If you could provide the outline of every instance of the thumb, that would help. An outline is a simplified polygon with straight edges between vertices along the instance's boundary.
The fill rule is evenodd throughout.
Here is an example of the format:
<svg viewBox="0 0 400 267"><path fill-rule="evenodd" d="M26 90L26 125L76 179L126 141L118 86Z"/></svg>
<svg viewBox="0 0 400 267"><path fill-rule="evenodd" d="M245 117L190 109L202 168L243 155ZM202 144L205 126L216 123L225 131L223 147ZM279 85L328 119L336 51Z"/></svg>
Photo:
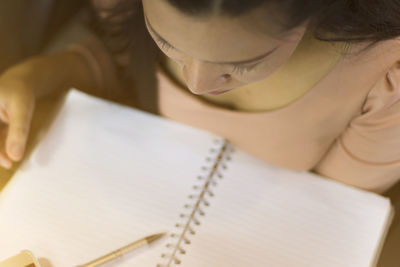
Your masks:
<svg viewBox="0 0 400 267"><path fill-rule="evenodd" d="M14 161L19 161L23 156L30 128L31 120L34 108L34 102L19 100L21 101L15 101L10 104L8 111L9 127L6 139L6 147L5 145L7 155Z"/></svg>

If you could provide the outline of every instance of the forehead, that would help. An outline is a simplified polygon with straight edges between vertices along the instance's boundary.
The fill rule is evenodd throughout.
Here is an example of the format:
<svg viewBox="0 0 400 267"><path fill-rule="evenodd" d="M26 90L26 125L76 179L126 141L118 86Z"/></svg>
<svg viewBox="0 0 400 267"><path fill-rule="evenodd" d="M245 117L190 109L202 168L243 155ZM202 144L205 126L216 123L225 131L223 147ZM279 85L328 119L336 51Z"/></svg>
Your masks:
<svg viewBox="0 0 400 267"><path fill-rule="evenodd" d="M179 50L189 55L199 59L210 61L239 61L258 56L270 50L281 42L276 36L279 31L279 26L267 22L267 9L263 8L254 9L242 15L233 17L224 15L212 14L204 16L193 16L185 14L169 4L166 0L143 0L145 15L154 30L163 38Z"/></svg>

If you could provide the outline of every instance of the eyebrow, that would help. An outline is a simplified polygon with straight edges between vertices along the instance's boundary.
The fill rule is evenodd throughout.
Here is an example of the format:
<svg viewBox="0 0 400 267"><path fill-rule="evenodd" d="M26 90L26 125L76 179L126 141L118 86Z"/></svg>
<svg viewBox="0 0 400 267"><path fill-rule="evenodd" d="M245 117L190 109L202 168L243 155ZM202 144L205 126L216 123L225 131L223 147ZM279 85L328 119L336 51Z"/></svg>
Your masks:
<svg viewBox="0 0 400 267"><path fill-rule="evenodd" d="M205 60L202 60L209 63L220 64L239 65L247 64L260 61L261 60L267 57L275 51L279 46L276 46L276 47L269 51L263 54L247 60L240 61L220 62L213 62ZM145 20L147 25L152 33L159 39L163 42L164 42L168 45L175 48L175 49L180 50L176 48L167 41L159 34L154 30L146 16L145 15Z"/></svg>

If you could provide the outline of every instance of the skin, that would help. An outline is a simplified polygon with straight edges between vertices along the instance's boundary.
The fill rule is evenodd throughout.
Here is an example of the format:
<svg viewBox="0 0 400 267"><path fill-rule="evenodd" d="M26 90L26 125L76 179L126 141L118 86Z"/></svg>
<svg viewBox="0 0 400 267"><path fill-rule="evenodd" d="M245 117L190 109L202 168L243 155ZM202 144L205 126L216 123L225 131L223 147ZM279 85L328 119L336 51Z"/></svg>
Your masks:
<svg viewBox="0 0 400 267"><path fill-rule="evenodd" d="M181 69L184 82L192 93L199 95L220 93L239 88L261 81L273 73L289 59L306 31L306 23L288 32L283 32L278 21L266 19L267 10L272 8L265 7L257 8L239 16L231 17L214 12L205 16L195 16L184 14L164 0L143 0L144 9L147 27L154 40L167 57L176 62Z"/></svg>

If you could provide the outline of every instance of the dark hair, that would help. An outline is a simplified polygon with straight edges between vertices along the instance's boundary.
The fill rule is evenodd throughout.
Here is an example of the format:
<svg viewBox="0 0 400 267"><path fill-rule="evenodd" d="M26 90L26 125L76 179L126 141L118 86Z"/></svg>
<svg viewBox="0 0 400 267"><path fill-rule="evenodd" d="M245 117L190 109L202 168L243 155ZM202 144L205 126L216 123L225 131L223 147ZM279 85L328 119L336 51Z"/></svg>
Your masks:
<svg viewBox="0 0 400 267"><path fill-rule="evenodd" d="M242 14L254 8L259 7L264 4L269 4L286 14L288 19L284 26L285 30L289 30L299 25L307 20L310 20L310 25L313 29L315 38L323 41L338 42L349 42L353 43L357 42L368 41L375 43L400 36L400 0L218 0L166 0L173 6L185 13L198 16L205 15L215 10L215 5L218 5L218 11L222 14L233 16Z"/></svg>

